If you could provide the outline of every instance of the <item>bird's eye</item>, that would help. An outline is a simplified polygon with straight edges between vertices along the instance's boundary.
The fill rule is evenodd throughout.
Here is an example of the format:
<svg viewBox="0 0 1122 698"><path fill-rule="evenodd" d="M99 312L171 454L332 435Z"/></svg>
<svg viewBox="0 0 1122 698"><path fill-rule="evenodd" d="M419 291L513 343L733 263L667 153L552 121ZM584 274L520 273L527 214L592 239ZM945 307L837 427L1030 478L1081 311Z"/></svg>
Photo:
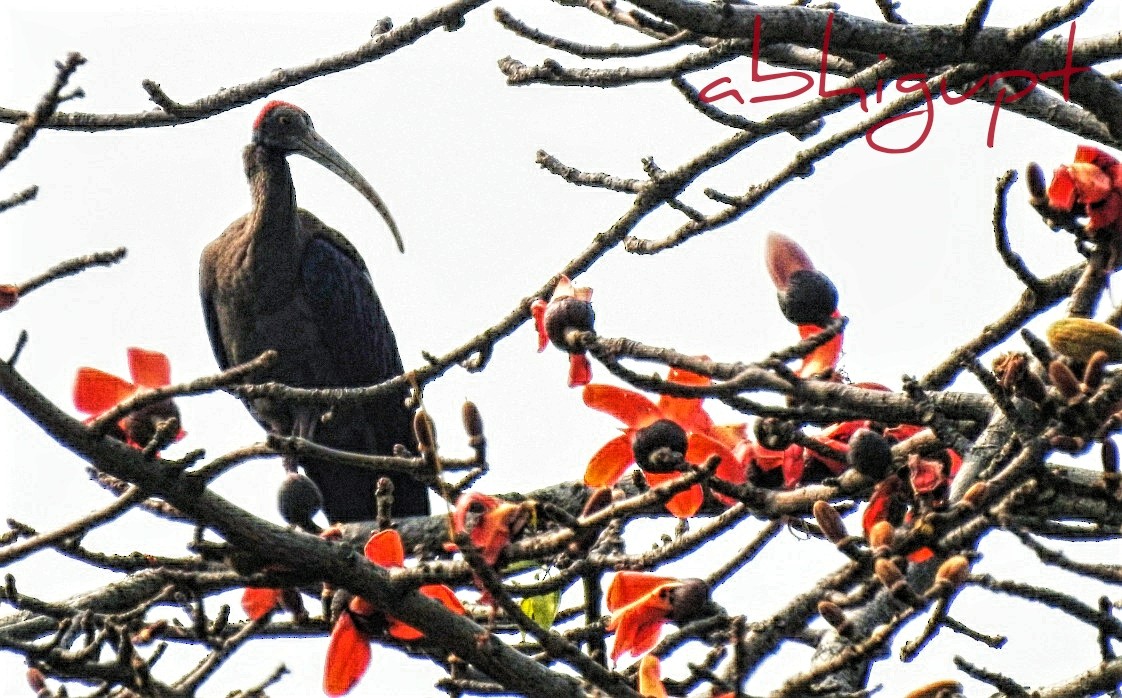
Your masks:
<svg viewBox="0 0 1122 698"><path fill-rule="evenodd" d="M291 120L288 115L281 115L278 119L280 124L285 126L289 125Z"/></svg>

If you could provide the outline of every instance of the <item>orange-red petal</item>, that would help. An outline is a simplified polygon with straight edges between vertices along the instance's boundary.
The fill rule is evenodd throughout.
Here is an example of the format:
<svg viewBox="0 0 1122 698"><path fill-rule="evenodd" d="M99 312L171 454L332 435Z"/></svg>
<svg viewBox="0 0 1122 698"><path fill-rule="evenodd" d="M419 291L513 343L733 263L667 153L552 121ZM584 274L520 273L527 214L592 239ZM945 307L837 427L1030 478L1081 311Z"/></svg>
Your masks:
<svg viewBox="0 0 1122 698"><path fill-rule="evenodd" d="M801 365L796 372L799 377L804 378L820 375L835 368L841 353L843 340L843 336L840 332L824 344L813 350L805 356ZM801 337L805 338L821 332L822 328L812 325L798 325Z"/></svg>
<svg viewBox="0 0 1122 698"><path fill-rule="evenodd" d="M170 361L166 355L159 352L130 347L127 352L131 378L136 385L148 388L159 388L170 384Z"/></svg>
<svg viewBox="0 0 1122 698"><path fill-rule="evenodd" d="M76 409L86 414L97 415L106 411L136 392L136 386L116 376L94 368L82 367L77 370L73 391L73 398Z"/></svg>
<svg viewBox="0 0 1122 698"><path fill-rule="evenodd" d="M688 518L697 513L704 501L704 492L699 484L695 484L688 489L673 496L666 503L667 510L675 516L682 519ZM654 487L681 477L681 473L676 472L664 473L653 473L644 471L644 476L650 486Z"/></svg>
<svg viewBox="0 0 1122 698"><path fill-rule="evenodd" d="M1089 219L1087 226L1087 231L1095 231L1110 227L1122 219L1122 193L1112 189L1102 200L1095 204L1086 206Z"/></svg>
<svg viewBox="0 0 1122 698"><path fill-rule="evenodd" d="M631 438L628 434L623 434L609 441L594 454L587 466L584 481L587 486L594 487L607 487L615 484L634 461Z"/></svg>
<svg viewBox="0 0 1122 698"><path fill-rule="evenodd" d="M535 327L538 337L538 352L543 352L549 341L544 322L544 316L548 303L544 300L539 298L534 301L531 306L531 313L535 323Z"/></svg>
<svg viewBox="0 0 1122 698"><path fill-rule="evenodd" d="M422 594L439 602L458 615L464 615L466 611L454 592L447 586L440 584L432 584L430 585L423 585L417 590ZM424 637L423 633L415 628L393 617L389 617L389 626L387 631L392 637L404 641L412 641Z"/></svg>
<svg viewBox="0 0 1122 698"><path fill-rule="evenodd" d="M252 620L257 620L281 606L283 590L271 588L245 587L240 604L247 616Z"/></svg>
<svg viewBox="0 0 1122 698"><path fill-rule="evenodd" d="M592 384L585 386L582 394L585 404L594 409L612 415L632 429L638 429L648 426L664 417L657 405L640 393L610 385Z"/></svg>
<svg viewBox="0 0 1122 698"><path fill-rule="evenodd" d="M1077 163L1091 163L1105 170L1118 164L1118 160L1104 151L1094 146L1086 145L1079 145L1076 149L1074 160Z"/></svg>
<svg viewBox="0 0 1122 698"><path fill-rule="evenodd" d="M1112 189L1111 177L1095 165L1088 163L1074 163L1068 166L1068 170L1073 180L1079 201L1091 204L1101 201Z"/></svg>
<svg viewBox="0 0 1122 698"><path fill-rule="evenodd" d="M364 548L364 554L370 562L383 567L402 567L404 563L404 550L400 535L396 530L390 529L376 532L371 536Z"/></svg>
<svg viewBox="0 0 1122 698"><path fill-rule="evenodd" d="M635 571L620 571L612 578L606 593L605 603L609 612L614 612L641 599L667 584L679 582L676 578Z"/></svg>
<svg viewBox="0 0 1122 698"><path fill-rule="evenodd" d="M644 656L640 662L638 673L638 688L640 695L646 698L668 698L668 694L662 682L661 678L660 659L652 653Z"/></svg>
<svg viewBox="0 0 1122 698"><path fill-rule="evenodd" d="M738 461L726 446L707 434L693 433L688 436L688 447L684 458L687 462L698 465L702 464L715 454L720 460L715 472L716 476L724 480L737 484L745 482L746 478L746 467Z"/></svg>
<svg viewBox="0 0 1122 698"><path fill-rule="evenodd" d="M371 655L368 638L356 628L350 613L344 612L335 623L329 643L325 663L323 686L324 691L329 697L341 696L349 692L361 678L369 665Z"/></svg>
<svg viewBox="0 0 1122 698"><path fill-rule="evenodd" d="M666 619L667 608L657 602L658 594L653 594L638 602L631 605L613 615L608 627L609 631L615 630L616 634L611 653L612 660L617 661L625 652L636 656L647 652L657 643L662 626Z"/></svg>
<svg viewBox="0 0 1122 698"><path fill-rule="evenodd" d="M494 565L511 538L510 521L511 513L519 510L519 506L502 500L497 500L497 504L483 515L470 533L471 540L480 550L481 555L489 565Z"/></svg>
<svg viewBox="0 0 1122 698"><path fill-rule="evenodd" d="M582 353L569 353L569 364L568 387L578 387L588 385L592 377L592 372L591 364L586 354Z"/></svg>
<svg viewBox="0 0 1122 698"><path fill-rule="evenodd" d="M1074 206L1076 198L1075 180L1067 166L1060 166L1055 171L1046 192L1049 206L1054 209L1064 211L1070 211Z"/></svg>

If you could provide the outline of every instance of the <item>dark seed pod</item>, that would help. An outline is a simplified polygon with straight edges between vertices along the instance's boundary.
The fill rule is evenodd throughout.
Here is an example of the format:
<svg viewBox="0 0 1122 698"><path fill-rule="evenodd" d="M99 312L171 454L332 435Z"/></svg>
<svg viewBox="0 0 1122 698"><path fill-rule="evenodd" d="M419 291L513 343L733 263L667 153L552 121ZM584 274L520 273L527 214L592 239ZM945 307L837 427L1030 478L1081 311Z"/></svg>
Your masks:
<svg viewBox="0 0 1122 698"><path fill-rule="evenodd" d="M594 327L595 314L590 302L578 299L572 296L564 296L550 301L546 308L544 315L544 324L546 332L552 343L561 350L572 353L578 353L584 350L578 347L569 347L566 343L565 333L571 329L586 331L591 331Z"/></svg>
<svg viewBox="0 0 1122 698"><path fill-rule="evenodd" d="M658 473L674 472L675 469L664 464L653 462L651 457L658 450L664 448L684 456L687 450L688 444L686 433L682 427L673 421L664 419L656 422L638 431L632 445L633 454L639 467L647 472Z"/></svg>
<svg viewBox="0 0 1122 698"><path fill-rule="evenodd" d="M278 509L283 519L289 524L308 529L312 519L322 506L322 495L319 489L311 479L301 473L289 472L279 487L277 501Z"/></svg>
<svg viewBox="0 0 1122 698"><path fill-rule="evenodd" d="M780 451L785 449L791 445L795 430L795 426L792 422L769 417L756 420L753 429L754 435L758 444L767 449Z"/></svg>
<svg viewBox="0 0 1122 698"><path fill-rule="evenodd" d="M676 623L688 622L702 616L709 605L709 599L710 589L704 580L693 578L682 580L681 584L668 588L668 600L672 608L667 614L667 618Z"/></svg>
<svg viewBox="0 0 1122 698"><path fill-rule="evenodd" d="M802 325L806 324L824 326L837 309L838 297L837 289L826 275L816 270L801 269L790 274L787 291L778 295L780 309L786 319L793 324Z"/></svg>
<svg viewBox="0 0 1122 698"><path fill-rule="evenodd" d="M142 408L124 418L123 425L126 436L134 443L143 447L150 443L157 433L157 427L159 423L173 418L179 421L180 413L177 407L171 399L167 399Z"/></svg>
<svg viewBox="0 0 1122 698"><path fill-rule="evenodd" d="M864 475L878 482L888 475L892 469L893 461L891 446L885 438L877 433L868 429L858 429L848 442L849 449L847 455L848 464Z"/></svg>

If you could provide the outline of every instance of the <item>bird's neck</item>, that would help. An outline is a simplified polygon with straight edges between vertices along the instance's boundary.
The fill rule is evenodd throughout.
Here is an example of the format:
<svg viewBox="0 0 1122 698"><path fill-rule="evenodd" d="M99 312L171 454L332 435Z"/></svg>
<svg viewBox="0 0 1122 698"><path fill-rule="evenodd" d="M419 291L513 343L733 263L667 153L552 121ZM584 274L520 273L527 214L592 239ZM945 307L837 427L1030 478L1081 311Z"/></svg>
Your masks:
<svg viewBox="0 0 1122 698"><path fill-rule="evenodd" d="M275 267L279 259L297 259L306 241L302 239L291 172L284 153L250 143L244 151L245 172L250 185L253 205L245 230L249 237L248 243L249 255L262 263L270 265L274 272L281 271Z"/></svg>

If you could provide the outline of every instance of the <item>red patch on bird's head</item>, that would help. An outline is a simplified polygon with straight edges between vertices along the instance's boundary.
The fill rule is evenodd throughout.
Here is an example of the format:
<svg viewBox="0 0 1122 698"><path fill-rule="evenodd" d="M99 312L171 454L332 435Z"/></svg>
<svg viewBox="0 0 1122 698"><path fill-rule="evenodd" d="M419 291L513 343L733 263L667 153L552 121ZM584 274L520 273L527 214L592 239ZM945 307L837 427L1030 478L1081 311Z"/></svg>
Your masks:
<svg viewBox="0 0 1122 698"><path fill-rule="evenodd" d="M287 107L298 111L303 112L301 108L288 102L280 100L272 100L265 104L261 111L256 118L253 124L253 130L258 130L261 126L267 114L277 107Z"/></svg>

